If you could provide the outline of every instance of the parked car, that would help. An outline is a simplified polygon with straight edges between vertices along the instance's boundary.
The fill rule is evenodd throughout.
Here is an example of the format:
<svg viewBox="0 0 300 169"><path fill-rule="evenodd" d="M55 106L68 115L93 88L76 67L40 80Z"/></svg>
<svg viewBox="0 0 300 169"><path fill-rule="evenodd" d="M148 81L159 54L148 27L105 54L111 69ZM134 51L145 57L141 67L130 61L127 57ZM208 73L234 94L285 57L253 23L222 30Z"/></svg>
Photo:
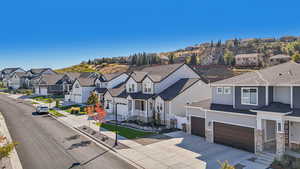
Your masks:
<svg viewBox="0 0 300 169"><path fill-rule="evenodd" d="M40 114L45 114L49 113L49 108L46 106L38 106L36 110L37 113Z"/></svg>

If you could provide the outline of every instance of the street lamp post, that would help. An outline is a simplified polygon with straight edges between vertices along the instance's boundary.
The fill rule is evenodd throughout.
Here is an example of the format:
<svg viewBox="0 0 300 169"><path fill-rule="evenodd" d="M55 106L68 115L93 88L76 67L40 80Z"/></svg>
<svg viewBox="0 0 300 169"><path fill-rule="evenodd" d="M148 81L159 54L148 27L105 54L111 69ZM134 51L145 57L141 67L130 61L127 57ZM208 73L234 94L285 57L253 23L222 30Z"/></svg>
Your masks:
<svg viewBox="0 0 300 169"><path fill-rule="evenodd" d="M117 120L117 107L118 103L116 103L116 107L115 116L115 142L114 146L117 146L118 144L118 139L117 126L118 125Z"/></svg>

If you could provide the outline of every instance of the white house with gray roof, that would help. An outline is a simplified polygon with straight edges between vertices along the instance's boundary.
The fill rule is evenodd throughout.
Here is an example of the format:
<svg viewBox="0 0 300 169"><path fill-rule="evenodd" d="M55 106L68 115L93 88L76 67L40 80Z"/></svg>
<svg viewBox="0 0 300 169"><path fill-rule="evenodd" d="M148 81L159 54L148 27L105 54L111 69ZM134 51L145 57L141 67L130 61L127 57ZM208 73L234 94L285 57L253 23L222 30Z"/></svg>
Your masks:
<svg viewBox="0 0 300 169"><path fill-rule="evenodd" d="M201 76L195 72L192 68L185 64L172 64L170 65L163 65L147 67L139 71L135 71L130 74L128 79L125 83L107 91L104 96L105 100L105 108L109 113L116 112L123 118L119 120L138 120L146 122L150 122L155 119L165 125L170 126L170 122L173 118L175 120L177 116L185 119L185 105L190 102L195 101L199 101L210 97L209 86ZM176 126L181 129L181 123ZM201 93L200 95L196 92L191 91L197 91Z"/></svg>
<svg viewBox="0 0 300 169"><path fill-rule="evenodd" d="M207 141L219 143L242 149L248 151L258 153L267 151L275 153L280 157L285 151L300 148L300 64L293 62L289 62L257 71L244 74L216 82L211 84L212 99L192 103L187 106L187 110L189 133L205 137Z"/></svg>

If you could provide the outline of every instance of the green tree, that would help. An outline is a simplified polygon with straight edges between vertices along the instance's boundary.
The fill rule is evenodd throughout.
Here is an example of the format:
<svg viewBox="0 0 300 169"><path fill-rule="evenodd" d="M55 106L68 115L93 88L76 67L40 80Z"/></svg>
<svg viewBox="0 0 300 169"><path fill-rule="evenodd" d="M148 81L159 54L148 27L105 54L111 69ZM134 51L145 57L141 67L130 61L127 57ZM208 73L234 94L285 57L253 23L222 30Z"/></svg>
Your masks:
<svg viewBox="0 0 300 169"><path fill-rule="evenodd" d="M234 60L235 62L234 57L234 56L233 52L232 52L228 50L226 50L223 57L224 59L225 64L228 65L234 65Z"/></svg>
<svg viewBox="0 0 300 169"><path fill-rule="evenodd" d="M295 53L292 57L292 60L295 62L299 63L300 61L300 54L299 53Z"/></svg>
<svg viewBox="0 0 300 169"><path fill-rule="evenodd" d="M56 99L55 102L56 105L54 106L58 108L60 106L60 102L59 99Z"/></svg>
<svg viewBox="0 0 300 169"><path fill-rule="evenodd" d="M169 60L169 64L174 64L174 53L172 53L168 56Z"/></svg>
<svg viewBox="0 0 300 169"><path fill-rule="evenodd" d="M197 63L197 59L196 54L192 54L191 57L189 64L192 65L196 65Z"/></svg>
<svg viewBox="0 0 300 169"><path fill-rule="evenodd" d="M87 101L87 104L90 105L96 105L94 104L98 103L98 95L94 92L92 92Z"/></svg>

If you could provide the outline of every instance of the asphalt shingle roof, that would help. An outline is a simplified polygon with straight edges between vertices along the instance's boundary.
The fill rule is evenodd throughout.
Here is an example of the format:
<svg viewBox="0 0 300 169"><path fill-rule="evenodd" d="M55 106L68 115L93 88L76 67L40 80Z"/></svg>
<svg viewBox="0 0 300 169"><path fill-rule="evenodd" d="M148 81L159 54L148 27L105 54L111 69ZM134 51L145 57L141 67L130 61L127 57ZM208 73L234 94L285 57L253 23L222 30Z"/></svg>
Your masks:
<svg viewBox="0 0 300 169"><path fill-rule="evenodd" d="M187 89L200 80L201 79L191 78L192 79L184 78L186 79L181 79L179 80L175 83L163 91L159 94L157 95L159 96L164 100L171 100Z"/></svg>
<svg viewBox="0 0 300 169"><path fill-rule="evenodd" d="M119 76L125 72L117 72L117 73L103 74L102 75L105 79L105 81L109 81Z"/></svg>
<svg viewBox="0 0 300 169"><path fill-rule="evenodd" d="M181 66L184 64L170 64L168 65L162 65L147 67L139 71L134 71L131 75L131 76L135 81L140 82L141 82L146 75L150 77L154 82L158 82L162 80L168 76L170 74L176 70Z"/></svg>
<svg viewBox="0 0 300 169"><path fill-rule="evenodd" d="M57 82L61 80L63 76L64 75L58 74L47 74L45 75L41 75L39 84L44 85L53 85L57 84Z"/></svg>
<svg viewBox="0 0 300 169"><path fill-rule="evenodd" d="M285 63L274 66L264 69L252 72L247 73L227 79L219 81L212 83L213 86L224 85L230 85L228 86L235 85L240 86L245 85L245 86L249 85L254 86L252 85L260 86L269 85L273 86L280 85L300 85L300 64L291 61Z"/></svg>

